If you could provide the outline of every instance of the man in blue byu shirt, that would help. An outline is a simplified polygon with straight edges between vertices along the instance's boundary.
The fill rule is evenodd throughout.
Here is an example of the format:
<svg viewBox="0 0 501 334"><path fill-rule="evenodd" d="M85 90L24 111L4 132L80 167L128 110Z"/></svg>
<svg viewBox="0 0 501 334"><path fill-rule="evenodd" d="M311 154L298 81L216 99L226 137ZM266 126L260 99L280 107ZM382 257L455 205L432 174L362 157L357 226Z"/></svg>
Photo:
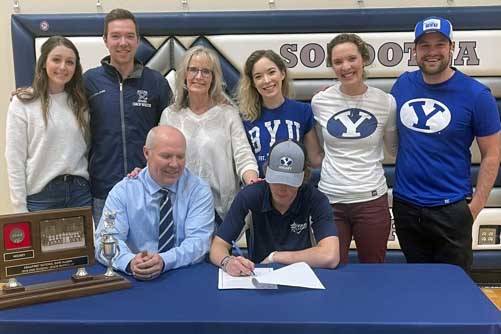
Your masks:
<svg viewBox="0 0 501 334"><path fill-rule="evenodd" d="M500 118L495 100L487 87L450 66L453 57L452 26L448 20L437 17L430 17L418 23L415 28L415 44L414 51L420 70L402 74L391 89L397 103L397 124L399 135L399 144L393 193L393 210L399 242L408 262L434 262L456 264L468 271L472 262L472 223L485 205L499 169L499 143ZM481 152L481 162L475 192L472 192L470 173L471 156L470 147L475 137Z"/></svg>
<svg viewBox="0 0 501 334"><path fill-rule="evenodd" d="M120 253L113 261L113 266L117 269L134 276L138 279L146 280L155 278L165 271L201 261L209 249L214 226L214 208L211 190L207 184L184 167L185 161L186 142L182 133L173 127L159 126L154 128L148 133L144 150L147 166L139 174L137 178L125 178L112 188L106 200L104 212L116 212L115 226L119 232L118 236ZM167 219L174 222L173 234L174 242L171 248L159 253L159 235L160 205L166 200L165 193L168 189L169 205L173 208ZM100 238L105 226L103 216L96 232L96 258L103 263L108 263L101 254Z"/></svg>
<svg viewBox="0 0 501 334"><path fill-rule="evenodd" d="M249 275L254 269L254 263L273 263L290 264L303 261L314 267L335 268L339 262L339 242L334 222L332 209L326 196L309 184L304 184L305 155L303 149L295 142L288 140L277 144L271 148L264 182L249 185L238 193L224 221L219 228L211 246L210 257L212 263L223 268L226 272L233 276ZM252 223L246 235L250 261L241 256L229 256L232 241L237 239L245 224L245 217L250 210L252 217Z"/></svg>

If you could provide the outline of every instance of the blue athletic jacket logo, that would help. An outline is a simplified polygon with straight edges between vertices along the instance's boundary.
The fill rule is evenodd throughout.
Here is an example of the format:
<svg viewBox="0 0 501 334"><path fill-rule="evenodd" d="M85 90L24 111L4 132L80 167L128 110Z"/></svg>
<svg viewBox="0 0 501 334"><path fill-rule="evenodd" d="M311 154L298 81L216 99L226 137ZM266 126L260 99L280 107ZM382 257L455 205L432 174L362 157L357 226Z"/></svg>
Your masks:
<svg viewBox="0 0 501 334"><path fill-rule="evenodd" d="M436 133L446 128L451 123L451 113L448 107L444 104L434 99L422 98L410 100L403 104L400 110L400 119L403 125L412 130L424 133Z"/></svg>
<svg viewBox="0 0 501 334"><path fill-rule="evenodd" d="M359 109L351 108L342 111L332 116L327 123L327 130L332 137L347 139L359 139L367 137L374 133L377 127L377 120L375 116L365 110Z"/></svg>

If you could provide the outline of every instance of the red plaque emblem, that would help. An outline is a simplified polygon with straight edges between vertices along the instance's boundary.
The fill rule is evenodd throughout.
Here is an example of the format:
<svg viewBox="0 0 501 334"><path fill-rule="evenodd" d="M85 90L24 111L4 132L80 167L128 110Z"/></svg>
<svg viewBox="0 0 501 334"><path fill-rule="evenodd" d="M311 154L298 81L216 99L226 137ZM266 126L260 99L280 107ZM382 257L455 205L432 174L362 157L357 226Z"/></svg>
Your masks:
<svg viewBox="0 0 501 334"><path fill-rule="evenodd" d="M4 225L3 231L4 247L5 250L14 250L12 249L31 247L31 239L30 222L18 222Z"/></svg>

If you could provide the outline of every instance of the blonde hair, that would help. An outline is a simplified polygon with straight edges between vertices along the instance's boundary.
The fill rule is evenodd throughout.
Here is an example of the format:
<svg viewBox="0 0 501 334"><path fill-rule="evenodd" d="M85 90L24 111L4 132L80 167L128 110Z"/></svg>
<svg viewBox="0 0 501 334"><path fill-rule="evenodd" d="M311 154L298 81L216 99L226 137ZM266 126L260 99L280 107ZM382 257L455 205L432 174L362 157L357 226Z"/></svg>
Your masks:
<svg viewBox="0 0 501 334"><path fill-rule="evenodd" d="M239 82L238 91L238 102L240 111L243 119L247 121L255 121L261 117L262 99L254 84L253 77L253 67L261 58L266 58L273 62L284 75L284 78L282 82L282 93L284 97L290 97L292 90L290 87L290 80L285 62L283 60L278 54L271 50L256 50L247 58L241 78Z"/></svg>
<svg viewBox="0 0 501 334"><path fill-rule="evenodd" d="M212 75L212 81L208 92L211 100L214 104L220 104L225 103L226 99L223 93L223 87L225 84L223 80L221 67L218 56L211 50L202 46L196 46L189 49L185 54L176 71L175 90L175 98L173 108L174 112L189 107L189 97L186 82L187 70L189 66L191 59L195 56L201 55L207 58L211 67Z"/></svg>

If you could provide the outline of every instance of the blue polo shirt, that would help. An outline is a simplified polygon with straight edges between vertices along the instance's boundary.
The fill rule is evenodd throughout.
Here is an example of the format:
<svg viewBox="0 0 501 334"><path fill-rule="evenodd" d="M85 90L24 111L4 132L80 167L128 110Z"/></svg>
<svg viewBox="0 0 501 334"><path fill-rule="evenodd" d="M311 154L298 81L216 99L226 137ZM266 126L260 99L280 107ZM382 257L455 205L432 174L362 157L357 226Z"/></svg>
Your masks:
<svg viewBox="0 0 501 334"><path fill-rule="evenodd" d="M297 195L290 208L283 215L271 205L271 194L269 186L266 182L260 182L246 187L237 194L223 222L215 234L229 243L237 239L245 224L244 218L250 210L252 214L252 232L248 231L246 233L249 257L254 263L261 263L272 251L297 251L312 247L310 232L317 242L329 236L337 236L337 231L334 223L332 209L326 196L309 184L302 185L299 189Z"/></svg>

